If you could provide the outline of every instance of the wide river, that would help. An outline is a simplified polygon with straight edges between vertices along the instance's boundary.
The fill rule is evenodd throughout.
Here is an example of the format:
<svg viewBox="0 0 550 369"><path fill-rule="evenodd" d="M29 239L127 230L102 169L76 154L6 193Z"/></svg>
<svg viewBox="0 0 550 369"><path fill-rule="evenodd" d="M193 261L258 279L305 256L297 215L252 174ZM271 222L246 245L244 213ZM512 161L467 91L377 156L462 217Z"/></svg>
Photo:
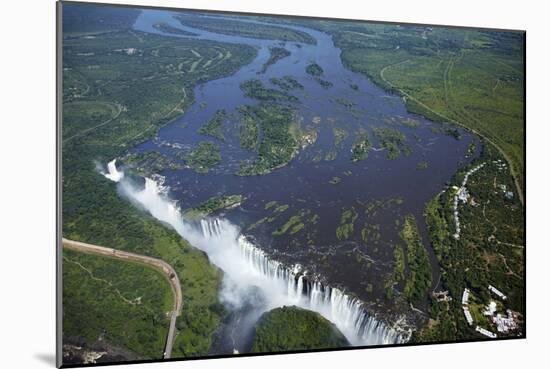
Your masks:
<svg viewBox="0 0 550 369"><path fill-rule="evenodd" d="M480 144L475 136L460 129L461 139L444 134L440 125L408 112L401 98L387 93L363 75L351 71L343 66L338 49L328 34L300 26L282 26L306 32L318 41L316 45L223 35L183 26L173 16L177 13L145 9L134 24L136 30L158 34L163 34L152 25L161 22L198 34L193 38L250 45L258 49L257 58L233 75L199 85L194 92L196 101L179 119L161 129L157 136L132 150L138 152L158 151L177 161L176 153L206 140L216 142L221 147L222 163L204 175L190 169L166 170L161 173L169 190L169 195L183 209L195 206L213 196L241 194L246 198L241 206L223 215L225 219L238 226L242 233L268 256L290 267L298 265L316 279L356 296L364 302L372 314L390 321L401 314L414 314L407 306L386 298L385 277L392 271L393 247L401 243L399 235L404 215L414 214L432 263L434 288L439 278L439 268L428 240L423 215L424 204L441 190L457 170L478 155ZM290 91L302 101L297 107L302 126L317 130L318 137L315 143L302 150L289 164L266 175L243 177L235 175L241 161L253 159L254 154L240 148L238 134L238 119L230 119L225 128L225 142L199 134L197 130L215 115L217 109L224 109L235 117L240 105L257 105L258 101L244 96L239 86L244 80L259 79L270 88L269 78L291 76L303 85L305 89ZM373 127L389 127L397 129L405 135L413 153L389 160L372 133L369 137L374 147L365 161L352 162L350 148L360 127L370 132ZM300 232L273 237L272 232L300 211L317 216L317 223L308 223ZM353 207L357 214L353 232L347 240L339 240L335 234L343 211ZM292 54L268 67L266 73L258 74L269 55L269 46L285 47ZM260 219L273 215L273 208L265 209L266 204L273 201L290 207L273 221L249 228ZM333 87L323 88L305 69L313 61L324 69L323 79L331 82ZM349 134L341 146L335 147L333 127L345 129ZM347 108L338 102L338 98L354 102L353 108ZM470 143L476 144L475 154L467 156ZM327 153L336 151L336 157L326 161ZM338 176L340 182L336 184L329 182ZM419 168L419 163L426 163L427 167Z"/></svg>

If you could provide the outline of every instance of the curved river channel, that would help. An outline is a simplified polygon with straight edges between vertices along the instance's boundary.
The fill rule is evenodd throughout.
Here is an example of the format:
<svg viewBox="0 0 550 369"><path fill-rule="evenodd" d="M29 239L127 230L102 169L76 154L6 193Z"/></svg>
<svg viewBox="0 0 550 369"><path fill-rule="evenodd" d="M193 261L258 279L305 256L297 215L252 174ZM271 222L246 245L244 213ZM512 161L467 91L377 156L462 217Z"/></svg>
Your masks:
<svg viewBox="0 0 550 369"><path fill-rule="evenodd" d="M134 186L123 178L120 183L130 196L148 209L153 216L170 224L193 245L207 252L212 262L224 272L224 283L220 297L232 313L223 326L213 353L245 352L249 349L254 324L262 313L277 306L296 305L317 311L336 325L354 346L406 342L418 319L418 314L406 304L386 297L385 276L392 272L393 247L401 242L399 235L404 215L411 214L415 216L432 264L434 289L439 276L439 268L428 241L423 216L424 205L441 190L459 168L474 159L479 154L480 142L474 135L460 129L461 139L444 134L440 125L408 112L401 98L387 93L364 76L345 68L330 35L301 26L279 25L308 33L317 41L316 45L223 35L183 26L173 16L178 13L144 9L134 25L134 30L164 34L152 25L161 22L197 34L191 38L250 45L258 50L256 58L233 75L199 85L194 91L196 101L180 118L161 129L156 137L135 147L131 152L159 152L178 162L177 151L188 149L202 141L214 141L221 147L222 163L204 175L190 169L164 170L154 179L146 179L145 186ZM237 117L241 105L257 105L258 101L244 96L239 86L244 81L258 79L271 89L270 78L291 76L304 86L303 90L290 91L302 102L296 106L302 127L318 131L317 141L299 152L289 164L266 175L242 177L234 174L243 160L253 160L254 154L239 147L238 118L226 122L224 142L200 134L196 131L221 108ZM350 149L359 129L370 131L374 127L392 127L403 133L412 152L390 161L372 133L368 137L374 147L365 161L352 162ZM180 210L192 207L214 196L241 194L246 198L238 208L194 224L183 222ZM300 211L316 217L316 222L295 233L274 237L271 233ZM340 224L343 210L354 208L356 215L352 234L345 241L337 238L336 229ZM292 54L268 67L266 73L258 73L269 57L269 46L284 47ZM324 69L323 79L333 84L327 89L305 71L313 61ZM273 210L265 205L274 201L289 206L280 216L252 227L258 221L273 215ZM336 126L350 133L340 145L335 145L333 131ZM353 102L352 109L337 102L340 97ZM476 151L468 156L468 148L474 142ZM122 176L110 174L119 181ZM113 164L110 172L118 171Z"/></svg>

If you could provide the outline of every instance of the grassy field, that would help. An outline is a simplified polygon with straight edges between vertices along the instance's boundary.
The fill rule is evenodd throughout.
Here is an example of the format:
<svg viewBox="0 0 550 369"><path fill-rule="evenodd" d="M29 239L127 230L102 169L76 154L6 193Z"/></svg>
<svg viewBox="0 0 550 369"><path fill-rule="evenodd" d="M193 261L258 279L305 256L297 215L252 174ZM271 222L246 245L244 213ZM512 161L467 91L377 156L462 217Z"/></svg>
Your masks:
<svg viewBox="0 0 550 369"><path fill-rule="evenodd" d="M167 334L169 321L166 314L171 311L173 295L168 282L162 274L151 267L138 263L122 261L106 257L92 255L70 250L63 250L63 267L63 333L65 338L76 337L84 337L89 344L99 339L120 344L146 358L161 359Z"/></svg>
<svg viewBox="0 0 550 369"><path fill-rule="evenodd" d="M103 29L95 26L93 36L80 37L78 33L73 33L63 41L63 145L62 150L63 236L72 239L117 248L160 258L171 264L180 276L183 292L183 312L177 323L178 332L172 357L204 355L209 352L213 335L224 314L218 303L218 290L221 283L221 272L212 266L204 254L194 249L175 232L133 206L117 194L116 185L99 174L95 166L120 156L133 146L153 136L159 128L181 115L193 102L193 87L199 83L231 74L254 58L257 52L248 46L165 37L138 32L122 27L114 27L107 20ZM73 282L66 286L68 296L79 293L92 294L91 290L75 291L91 282L87 273L76 273ZM67 316L67 324L79 324L81 332L95 332L98 328L96 320L75 321ZM138 355L160 357L163 349L156 346L144 347L137 345L132 346ZM125 340L114 337L114 344L125 345L129 342L140 341L139 335ZM112 330L120 323L116 319L107 321L105 328ZM94 306L80 305L83 314ZM120 277L129 278L125 271ZM150 284L143 287L157 288ZM118 17L113 23L119 24Z"/></svg>

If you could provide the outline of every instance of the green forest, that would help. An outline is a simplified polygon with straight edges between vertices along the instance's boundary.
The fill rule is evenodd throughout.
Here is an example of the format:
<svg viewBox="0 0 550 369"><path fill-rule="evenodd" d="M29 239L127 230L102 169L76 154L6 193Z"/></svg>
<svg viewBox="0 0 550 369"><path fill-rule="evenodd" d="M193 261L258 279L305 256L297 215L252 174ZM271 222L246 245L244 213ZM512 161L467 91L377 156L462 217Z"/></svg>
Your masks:
<svg viewBox="0 0 550 369"><path fill-rule="evenodd" d="M324 318L318 313L293 306L289 307L285 306L280 308L275 309L263 314L256 326L253 343L252 352L275 352L295 350L322 349L342 347L349 346L349 343L343 335L334 325Z"/></svg>

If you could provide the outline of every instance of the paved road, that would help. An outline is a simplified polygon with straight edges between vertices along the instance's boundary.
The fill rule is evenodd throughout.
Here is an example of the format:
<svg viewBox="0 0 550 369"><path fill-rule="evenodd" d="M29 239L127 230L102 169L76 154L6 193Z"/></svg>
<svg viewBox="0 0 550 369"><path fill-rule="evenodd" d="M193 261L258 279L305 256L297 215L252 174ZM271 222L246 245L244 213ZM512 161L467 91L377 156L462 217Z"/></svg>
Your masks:
<svg viewBox="0 0 550 369"><path fill-rule="evenodd" d="M63 238L63 247L83 252L116 258L126 260L139 262L147 264L160 271L167 279L170 283L172 291L174 295L174 304L173 309L170 313L170 324L163 356L165 359L171 357L171 353L175 337L176 323L177 317L181 314L183 298L182 297L182 291L179 279L174 269L169 264L162 260L151 257L105 247L76 241Z"/></svg>

